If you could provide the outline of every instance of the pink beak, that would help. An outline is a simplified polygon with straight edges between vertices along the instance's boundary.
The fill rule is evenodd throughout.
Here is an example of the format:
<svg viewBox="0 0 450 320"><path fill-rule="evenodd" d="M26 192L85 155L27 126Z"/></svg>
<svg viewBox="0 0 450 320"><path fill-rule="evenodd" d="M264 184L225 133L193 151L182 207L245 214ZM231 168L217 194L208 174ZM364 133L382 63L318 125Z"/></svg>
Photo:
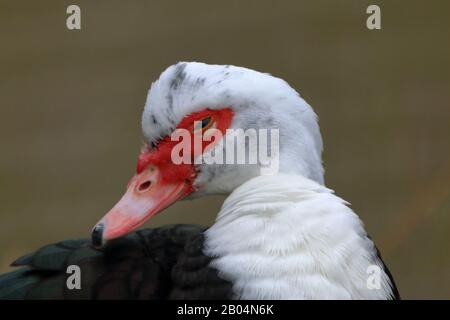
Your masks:
<svg viewBox="0 0 450 320"><path fill-rule="evenodd" d="M135 175L128 184L126 192L116 205L96 224L92 231L92 241L95 247L102 247L107 241L124 235L135 230L150 218L167 207L189 194L188 189L188 184L185 182L167 183L163 182L157 168L151 165L140 173Z"/></svg>

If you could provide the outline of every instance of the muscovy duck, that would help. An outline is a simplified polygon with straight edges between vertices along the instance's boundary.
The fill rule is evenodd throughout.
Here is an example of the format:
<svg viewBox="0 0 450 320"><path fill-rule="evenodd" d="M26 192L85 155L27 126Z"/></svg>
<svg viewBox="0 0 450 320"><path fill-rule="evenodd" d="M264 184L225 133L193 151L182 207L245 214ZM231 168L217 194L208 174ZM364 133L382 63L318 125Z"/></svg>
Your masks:
<svg viewBox="0 0 450 320"><path fill-rule="evenodd" d="M195 62L180 62L165 70L149 91L142 118L145 146L139 157L136 175L130 181L123 197L92 230L92 239L69 240L49 245L16 260L13 264L21 269L0 276L0 299L399 299L398 291L372 240L368 237L359 218L345 202L324 185L324 171L322 165L322 141L316 114L297 92L284 81L271 75L240 67L204 64ZM259 159L256 163L209 163L195 160L206 156L231 154L224 141L231 133L230 129L275 129L279 139L268 146L277 163L276 171L262 173L265 166ZM135 231L143 222L178 200L223 193L229 194L213 225L209 228L193 225L175 225ZM174 132L183 128L191 137L207 135L211 128L223 136L200 140L201 148L178 150L181 139L174 139ZM69 288L67 268L74 265L81 269L81 288ZM249 140L244 139L238 146L251 153ZM174 163L174 154L194 161ZM372 286L368 278L377 276Z"/></svg>

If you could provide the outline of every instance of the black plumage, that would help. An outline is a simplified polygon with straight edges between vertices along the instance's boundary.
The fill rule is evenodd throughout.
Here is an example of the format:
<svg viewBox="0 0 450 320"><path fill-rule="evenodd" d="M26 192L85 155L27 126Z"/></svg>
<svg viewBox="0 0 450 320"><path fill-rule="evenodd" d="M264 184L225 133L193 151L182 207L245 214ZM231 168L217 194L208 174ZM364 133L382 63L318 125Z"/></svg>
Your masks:
<svg viewBox="0 0 450 320"><path fill-rule="evenodd" d="M231 298L231 283L220 278L216 269L209 266L210 258L203 254L204 233L205 227L178 224L158 228L141 230L111 241L102 249L94 249L88 239L68 240L45 246L35 252L18 259L11 265L21 267L20 269L0 276L0 299L226 299ZM68 289L66 283L70 273L66 272L68 265L78 265L81 271L81 289Z"/></svg>

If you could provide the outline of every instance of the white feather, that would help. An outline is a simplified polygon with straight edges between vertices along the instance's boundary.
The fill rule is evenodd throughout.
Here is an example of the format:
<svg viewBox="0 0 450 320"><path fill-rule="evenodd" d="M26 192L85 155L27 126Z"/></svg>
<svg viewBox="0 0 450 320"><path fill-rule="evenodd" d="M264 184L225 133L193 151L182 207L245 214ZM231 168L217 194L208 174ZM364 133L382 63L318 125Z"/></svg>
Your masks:
<svg viewBox="0 0 450 320"><path fill-rule="evenodd" d="M368 239L360 220L341 198L334 195L332 191L311 180L299 176L280 174L282 175L256 177L236 189L226 200L214 224L206 233L206 254L215 258L211 264L220 271L221 276L233 282L234 298L245 299L386 299L391 297L390 280L383 270L372 241ZM372 265L377 265L382 269L379 289L369 289L367 285L368 274L366 269Z"/></svg>

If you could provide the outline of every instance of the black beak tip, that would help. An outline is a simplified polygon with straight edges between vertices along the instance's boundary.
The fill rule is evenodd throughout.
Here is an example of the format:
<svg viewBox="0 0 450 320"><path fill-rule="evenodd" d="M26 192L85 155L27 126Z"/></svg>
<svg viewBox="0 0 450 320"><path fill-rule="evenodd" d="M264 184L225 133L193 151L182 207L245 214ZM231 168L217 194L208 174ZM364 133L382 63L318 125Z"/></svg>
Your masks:
<svg viewBox="0 0 450 320"><path fill-rule="evenodd" d="M92 243L94 247L98 248L103 246L103 238L104 224L102 223L98 223L93 229L91 235Z"/></svg>

